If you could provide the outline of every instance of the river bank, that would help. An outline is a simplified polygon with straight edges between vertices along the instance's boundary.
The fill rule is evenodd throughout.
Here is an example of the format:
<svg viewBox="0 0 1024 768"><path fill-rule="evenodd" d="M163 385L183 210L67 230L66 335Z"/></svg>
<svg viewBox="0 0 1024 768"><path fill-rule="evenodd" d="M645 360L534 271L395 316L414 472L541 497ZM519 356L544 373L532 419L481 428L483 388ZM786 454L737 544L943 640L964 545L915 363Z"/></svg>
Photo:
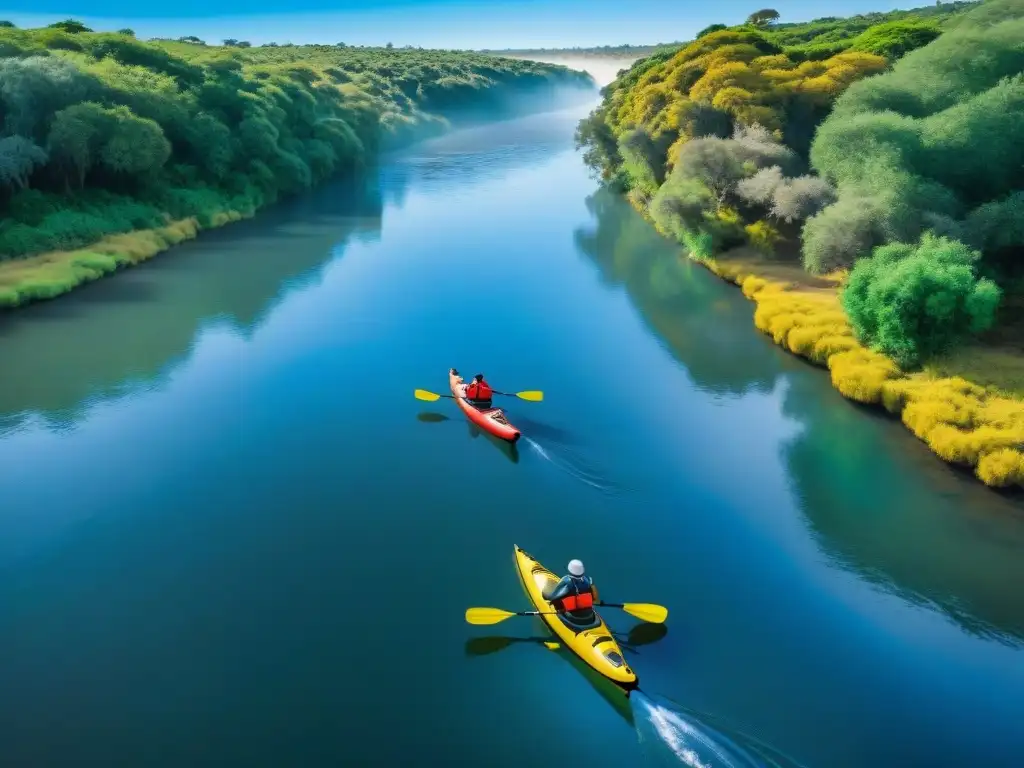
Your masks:
<svg viewBox="0 0 1024 768"><path fill-rule="evenodd" d="M315 45L213 46L194 38L141 41L130 32L96 32L70 20L45 29L0 28L0 120L5 168L0 177L0 308L51 298L126 266L135 264L203 231L245 218L281 200L302 195L332 179L357 175L371 168L386 152L466 125L556 108L567 102L593 100L597 86L590 75L563 67L484 56L470 52Z"/></svg>
<svg viewBox="0 0 1024 768"><path fill-rule="evenodd" d="M898 417L906 427L944 461L970 468L981 481L991 487L1024 487L1024 356L1014 349L971 345L951 358L933 363L918 372L903 371L893 360L858 343L838 298L842 279L835 275L816 277L795 265L766 258L750 248L741 248L722 255L698 261L719 277L736 284L756 306L754 325L786 350L830 371L832 385L848 399L879 407Z"/></svg>
<svg viewBox="0 0 1024 768"><path fill-rule="evenodd" d="M163 226L107 235L93 243L79 248L46 252L26 257L0 261L0 309L13 309L39 301L52 299L125 268L135 266L179 244L195 238L203 232L251 218L266 208L277 204L278 200L269 200L241 210L223 208L204 212L203 216L190 216L174 220L165 212L167 223ZM449 131L487 122L477 116L476 120L458 120L446 124ZM525 109L523 115L535 114L551 107L550 103L536 102L536 110ZM397 151L417 141L411 139L404 143L394 143L382 154ZM499 115L494 120L508 119L508 115Z"/></svg>
<svg viewBox="0 0 1024 768"><path fill-rule="evenodd" d="M979 5L953 4L768 28L754 24L706 28L682 49L641 59L603 91L602 105L578 125L576 138L587 163L609 188L622 192L654 227L696 261L739 286L757 305L754 322L781 347L830 370L832 385L850 400L879 407L896 416L943 461L968 468L990 487L1024 486L1024 349L1020 344L1022 305L1019 216L1021 197L1012 110L989 110L1020 69L1007 55L1024 28L1019 2L990 0ZM969 49L972 57L1006 63L969 82L952 61ZM1008 119L1007 128L987 127L982 120ZM1007 145L995 145L982 136L1006 136ZM978 120L969 124L960 119L968 112Z"/></svg>
<svg viewBox="0 0 1024 768"><path fill-rule="evenodd" d="M36 301L52 299L121 269L136 265L183 242L193 239L204 229L215 229L229 223L254 216L256 212L220 211L212 213L210 226L202 227L196 217L172 221L163 227L110 235L91 245L78 249L45 253L25 258L0 262L0 308L17 308Z"/></svg>

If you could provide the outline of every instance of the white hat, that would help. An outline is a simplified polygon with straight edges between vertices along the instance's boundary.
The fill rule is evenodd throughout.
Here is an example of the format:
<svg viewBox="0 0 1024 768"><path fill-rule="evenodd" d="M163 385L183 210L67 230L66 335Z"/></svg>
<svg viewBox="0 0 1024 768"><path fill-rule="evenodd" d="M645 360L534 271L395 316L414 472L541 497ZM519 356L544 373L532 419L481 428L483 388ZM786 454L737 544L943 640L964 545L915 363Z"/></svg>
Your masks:
<svg viewBox="0 0 1024 768"><path fill-rule="evenodd" d="M583 563L577 559L572 559L568 565L568 572L573 576L579 577L584 575L585 571Z"/></svg>

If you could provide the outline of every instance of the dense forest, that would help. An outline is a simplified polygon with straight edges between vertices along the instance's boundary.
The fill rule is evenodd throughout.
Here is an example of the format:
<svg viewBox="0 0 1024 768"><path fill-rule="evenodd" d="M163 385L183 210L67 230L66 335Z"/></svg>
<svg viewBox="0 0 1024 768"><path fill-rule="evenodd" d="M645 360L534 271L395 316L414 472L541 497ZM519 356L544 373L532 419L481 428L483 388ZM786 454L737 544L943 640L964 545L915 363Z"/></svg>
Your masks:
<svg viewBox="0 0 1024 768"><path fill-rule="evenodd" d="M579 126L578 138L588 161L608 183L623 188L663 231L677 237L696 258L704 258L742 244L777 253L799 248L805 268L814 274L852 268L843 303L860 334L908 367L993 324L1003 285L1016 284L1020 264L1022 193L1024 66L1024 6L1013 0L990 0L982 5L959 4L879 16L820 21L777 28L753 25L707 31L681 50L641 60L606 90L603 105ZM923 285L945 280L951 308L929 308ZM900 301L902 315L885 311L896 294L915 301Z"/></svg>
<svg viewBox="0 0 1024 768"><path fill-rule="evenodd" d="M19 275L10 260L45 252L80 248L114 234L163 227L164 238L179 239L191 231L249 215L266 204L308 188L336 174L354 172L384 148L447 129L452 124L515 109L540 108L570 90L577 94L594 93L590 76L561 67L466 52L336 46L252 46L232 39L222 46L208 45L197 38L140 42L130 30L98 34L71 20L44 29L22 30L0 22L0 265L6 259L12 270L0 284L0 307L60 293L93 273L109 271L130 254L86 253L77 258L72 273ZM171 224L191 220L177 233Z"/></svg>
<svg viewBox="0 0 1024 768"><path fill-rule="evenodd" d="M950 369L944 362L980 335L1002 346L998 364L1012 357L1010 382L999 381L1001 392L1022 392L1020 332L1024 269L1024 5L1018 0L988 0L982 3L943 4L915 10L783 25L772 9L757 12L740 27L711 26L686 45L638 61L603 91L603 104L578 125L577 138L587 162L611 188L620 190L665 234L677 240L691 256L718 270L724 254L751 253L763 262L803 267L807 285L839 284L837 303L779 293L759 296L756 323L793 351L829 366L838 389L854 399L886 405L945 458L973 465L987 483L1024 482L1024 412L1002 400L989 402L987 390L953 377L925 404L912 401L925 390L913 371ZM992 366L984 364L967 377L984 384ZM761 290L767 281L758 278L743 286L749 296Z"/></svg>

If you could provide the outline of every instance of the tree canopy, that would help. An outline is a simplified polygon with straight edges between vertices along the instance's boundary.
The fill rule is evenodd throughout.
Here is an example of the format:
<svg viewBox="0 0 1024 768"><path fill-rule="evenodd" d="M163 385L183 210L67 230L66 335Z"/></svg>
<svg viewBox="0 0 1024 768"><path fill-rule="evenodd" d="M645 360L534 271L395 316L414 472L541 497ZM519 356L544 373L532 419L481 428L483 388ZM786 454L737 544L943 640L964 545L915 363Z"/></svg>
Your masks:
<svg viewBox="0 0 1024 768"><path fill-rule="evenodd" d="M1002 294L997 282L1024 283L1024 50L1024 8L1018 0L989 0L984 3L940 3L933 7L843 19L825 18L806 24L777 24L769 8L752 15L744 27L708 28L680 49L638 61L605 90L602 105L578 125L577 140L586 160L606 184L626 191L631 201L698 259L746 242L761 250L801 251L805 268L817 274L853 268L845 303L858 336L906 364L916 364L991 326Z"/></svg>
<svg viewBox="0 0 1024 768"><path fill-rule="evenodd" d="M748 24L759 27L765 27L770 25L779 19L780 15L778 11L774 9L767 8L755 12L748 17L747 22Z"/></svg>
<svg viewBox="0 0 1024 768"><path fill-rule="evenodd" d="M195 217L203 226L221 217L245 215L281 197L307 188L335 174L355 172L385 144L392 145L445 130L452 122L474 114L552 103L560 89L594 89L590 76L558 66L469 53L326 46L251 47L235 39L231 47L209 46L191 35L178 41L139 41L126 31L97 33L70 19L45 29L26 30L0 26L0 259L87 245L110 233L163 225L167 218Z"/></svg>

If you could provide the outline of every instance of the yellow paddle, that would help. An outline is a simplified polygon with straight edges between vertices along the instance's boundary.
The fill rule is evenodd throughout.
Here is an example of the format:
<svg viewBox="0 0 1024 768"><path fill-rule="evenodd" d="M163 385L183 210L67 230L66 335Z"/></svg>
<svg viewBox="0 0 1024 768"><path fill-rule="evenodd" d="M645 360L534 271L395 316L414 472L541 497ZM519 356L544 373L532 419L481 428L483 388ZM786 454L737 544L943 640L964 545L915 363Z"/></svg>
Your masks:
<svg viewBox="0 0 1024 768"><path fill-rule="evenodd" d="M552 615L557 612L524 611L520 612L510 612L495 608L480 607L482 608L469 608L466 612L466 621L471 624L480 625L489 625L498 623L514 616ZM667 618L668 613L667 608L656 604L635 603L613 604L598 602L599 606L620 608L626 612L644 621L652 623L663 623Z"/></svg>
<svg viewBox="0 0 1024 768"><path fill-rule="evenodd" d="M494 394L510 396L514 396L526 401L537 402L543 401L544 395L542 391L523 391L515 393L507 393L498 391L494 391Z"/></svg>
<svg viewBox="0 0 1024 768"><path fill-rule="evenodd" d="M632 615L646 622L661 624L667 619L668 611L666 607L655 604L637 603L612 604L598 601L598 605L605 607L612 607L619 608Z"/></svg>
<svg viewBox="0 0 1024 768"><path fill-rule="evenodd" d="M532 616L541 615L541 612L537 611L510 612L495 608L479 607L467 609L465 616L467 622L476 625L489 625L496 624L514 616ZM555 612L546 612L552 614Z"/></svg>
<svg viewBox="0 0 1024 768"><path fill-rule="evenodd" d="M495 390L494 394L514 396L526 401L539 402L543 400L543 391L526 391L515 393L496 392ZM414 390L414 396L418 399L430 402L435 401L442 397L454 399L454 395L443 395L420 389Z"/></svg>

